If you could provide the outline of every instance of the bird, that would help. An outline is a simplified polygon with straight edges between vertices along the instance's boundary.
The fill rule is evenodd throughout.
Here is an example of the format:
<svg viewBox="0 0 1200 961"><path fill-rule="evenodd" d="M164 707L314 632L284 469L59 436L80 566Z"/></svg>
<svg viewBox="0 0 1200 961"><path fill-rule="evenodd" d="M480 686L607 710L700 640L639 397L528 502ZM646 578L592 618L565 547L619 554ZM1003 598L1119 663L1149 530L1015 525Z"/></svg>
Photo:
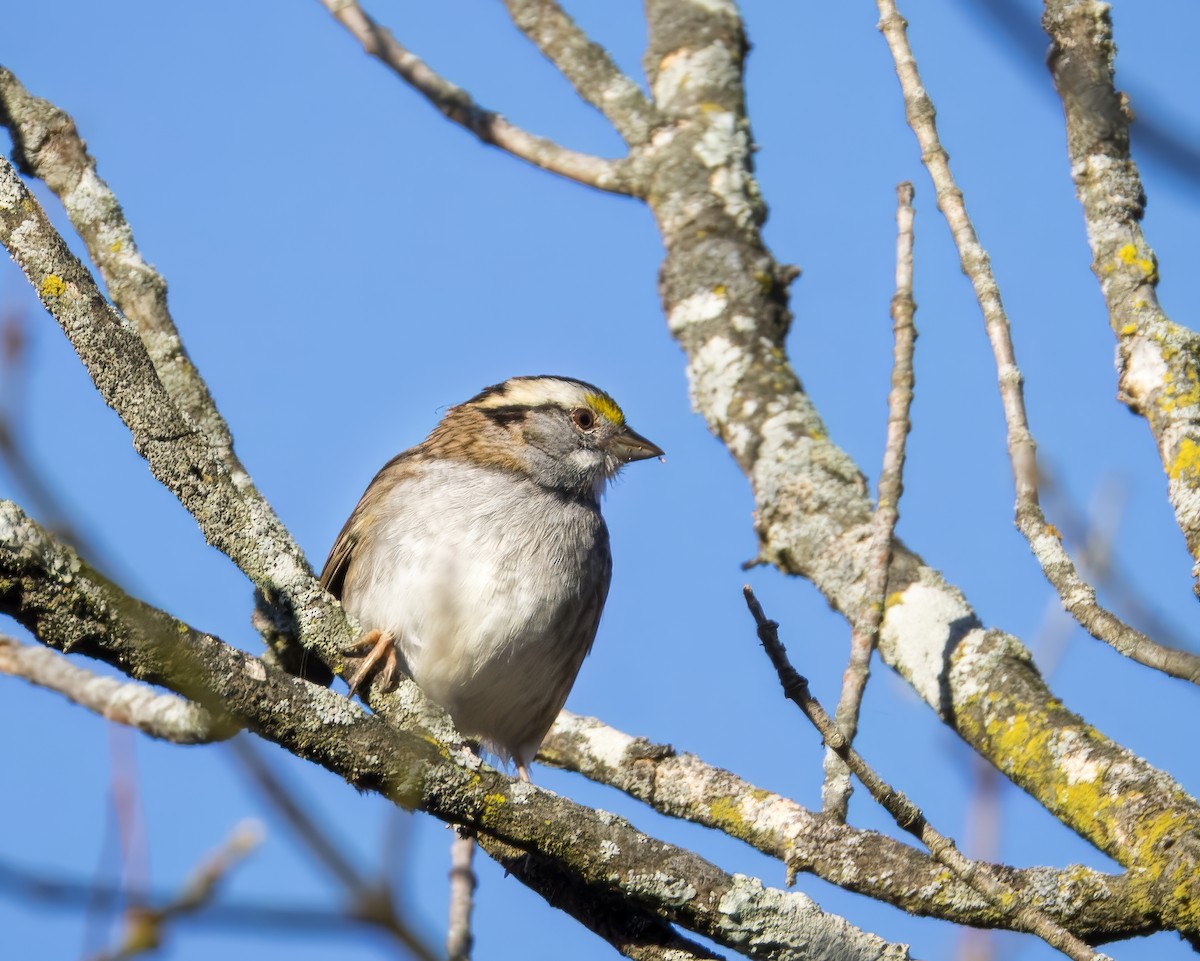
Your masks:
<svg viewBox="0 0 1200 961"><path fill-rule="evenodd" d="M369 484L332 547L319 582L356 619L364 632L352 649L365 655L350 682L350 697L383 661L376 683L391 687L401 670L450 715L457 728L506 763L515 763L518 778L528 782L531 762L564 703L594 639L608 592L612 567L609 537L599 504L608 484L628 462L664 456L661 449L631 428L616 401L602 389L579 379L547 375L512 377L449 409L425 440L390 460Z"/></svg>

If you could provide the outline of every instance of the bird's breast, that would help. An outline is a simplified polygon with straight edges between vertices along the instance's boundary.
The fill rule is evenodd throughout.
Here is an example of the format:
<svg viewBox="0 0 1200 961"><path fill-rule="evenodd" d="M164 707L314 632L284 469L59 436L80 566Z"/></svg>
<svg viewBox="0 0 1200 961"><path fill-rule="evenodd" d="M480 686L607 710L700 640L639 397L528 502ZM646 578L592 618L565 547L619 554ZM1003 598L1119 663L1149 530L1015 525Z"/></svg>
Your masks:
<svg viewBox="0 0 1200 961"><path fill-rule="evenodd" d="M562 671L571 663L569 684L593 636L599 610L587 625L588 609L603 604L610 573L608 537L596 504L556 493L513 473L454 462L432 462L417 475L399 482L380 503L369 536L362 537L347 575L343 602L365 629L379 628L393 633L407 670L431 697L448 707L481 677L494 687L506 685L505 670L513 674L511 684L528 684L530 668Z"/></svg>

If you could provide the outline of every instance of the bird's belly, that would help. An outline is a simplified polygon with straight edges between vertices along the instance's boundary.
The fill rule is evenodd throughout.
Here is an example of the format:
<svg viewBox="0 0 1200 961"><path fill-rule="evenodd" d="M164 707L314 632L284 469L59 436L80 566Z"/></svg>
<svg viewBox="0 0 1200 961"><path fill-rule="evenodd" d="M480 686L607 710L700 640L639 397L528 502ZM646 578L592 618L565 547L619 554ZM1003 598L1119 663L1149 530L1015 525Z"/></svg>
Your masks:
<svg viewBox="0 0 1200 961"><path fill-rule="evenodd" d="M528 497L517 498L509 511L495 498L450 498L453 509L419 519L397 515L370 554L359 558L348 580L343 602L365 629L379 628L393 634L404 667L428 696L448 710L463 733L485 737L501 754L521 756L524 745L539 742L557 713L592 642L609 577L607 534L595 506L576 503L555 512L553 522L528 511Z"/></svg>

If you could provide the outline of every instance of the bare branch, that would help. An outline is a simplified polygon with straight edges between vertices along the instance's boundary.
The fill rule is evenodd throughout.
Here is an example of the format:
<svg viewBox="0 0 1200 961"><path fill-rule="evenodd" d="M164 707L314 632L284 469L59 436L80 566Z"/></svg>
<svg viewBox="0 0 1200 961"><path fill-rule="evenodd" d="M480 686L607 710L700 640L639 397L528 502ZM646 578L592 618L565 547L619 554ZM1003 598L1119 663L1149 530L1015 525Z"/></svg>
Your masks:
<svg viewBox="0 0 1200 961"><path fill-rule="evenodd" d="M902 18L892 0L878 0L880 27L891 50L904 95L907 117L922 149L922 157L937 190L938 203L952 231L964 272L970 279L982 311L997 367L1017 497L1017 526L1029 542L1037 560L1068 611L1091 634L1133 660L1179 678L1200 684L1200 656L1163 647L1101 607L1091 586L1084 581L1062 543L1061 536L1046 519L1039 503L1036 447L1026 416L1021 374L1016 362L1009 323L987 253L980 243L949 165L949 158L938 137L932 102L921 81Z"/></svg>
<svg viewBox="0 0 1200 961"><path fill-rule="evenodd" d="M583 99L600 111L615 127L629 146L634 147L647 141L654 129L663 122L663 118L634 81L618 68L605 49L591 40L555 0L504 0L515 24L564 75Z"/></svg>
<svg viewBox="0 0 1200 961"><path fill-rule="evenodd" d="M394 899L386 885L370 882L344 853L345 847L334 840L301 801L296 785L285 785L254 742L247 738L236 738L230 742L230 748L253 783L271 806L319 863L342 884L349 896L349 915L368 922L396 938L410 955L423 961L433 961L439 956L424 941L414 928L396 913Z"/></svg>
<svg viewBox="0 0 1200 961"><path fill-rule="evenodd" d="M230 901L222 900L210 904L199 914L181 916L178 920L218 927L233 927L255 931L288 932L293 934L336 933L343 936L356 928L366 930L366 924L360 918L349 916L336 905L332 909L328 902L304 904L245 900ZM0 860L0 889L8 899L33 902L44 907L118 909L127 899L128 892L118 885L97 883L95 879L58 875L30 869ZM175 895L150 892L145 900L151 905L169 903Z"/></svg>
<svg viewBox="0 0 1200 961"><path fill-rule="evenodd" d="M928 854L877 832L856 829L811 811L690 754L619 731L596 719L562 712L544 744L538 760L621 790L664 814L721 831L786 864L789 885L798 872L808 872L841 887L893 905L913 915L935 917L957 923L990 928L1007 926L1007 917L982 896L954 878ZM1159 929L1157 913L1140 898L1128 875L1111 876L1077 864L1059 871L1041 867L1022 869L993 864L993 869L1023 897L1044 903L1057 921L1093 942L1121 939Z"/></svg>
<svg viewBox="0 0 1200 961"><path fill-rule="evenodd" d="M1113 598L1114 607L1124 610L1123 618L1146 634L1171 647L1189 649L1197 646L1183 629L1170 621L1156 605L1152 598L1138 586L1128 563L1114 550L1117 530L1121 523L1128 479L1115 475L1101 479L1094 496L1094 503L1085 510L1077 504L1044 462L1039 461L1039 490L1044 502L1049 501L1049 513L1055 517L1055 527L1061 532L1064 543L1074 548L1080 569L1086 578Z"/></svg>
<svg viewBox="0 0 1200 961"><path fill-rule="evenodd" d="M807 680L795 671L778 636L778 624L767 618L749 586L744 588L746 602L756 623L758 636L775 668L786 697L793 701L820 733L828 748L836 752L875 798L892 816L899 827L919 838L936 858L952 870L956 876L992 900L995 906L1011 914L1017 928L1034 934L1076 961L1100 961L1106 959L1037 908L1031 899L1022 899L986 865L963 857L952 840L936 830L909 799L879 777L852 746L832 719L809 691Z"/></svg>
<svg viewBox="0 0 1200 961"><path fill-rule="evenodd" d="M128 909L125 916L125 926L119 946L113 951L100 954L94 961L120 961L153 951L161 945L165 927L176 918L202 910L212 901L219 886L238 863L260 844L261 831L256 824L247 823L238 826L222 847L202 863L185 882L179 893L171 901L159 908L135 906Z"/></svg>
<svg viewBox="0 0 1200 961"><path fill-rule="evenodd" d="M551 140L534 135L511 123L499 114L480 107L467 92L439 75L418 57L399 43L389 31L379 25L353 0L320 0L334 17L361 43L365 51L389 67L449 119L475 134L482 142L496 146L533 165L588 186L615 193L639 195L644 188L626 161L605 159L567 149Z"/></svg>
<svg viewBox="0 0 1200 961"><path fill-rule="evenodd" d="M789 360L787 338L790 321L787 287L797 272L774 261L758 228L765 213L754 177L742 82L744 38L734 4L680 4L666 0L648 0L649 46L645 61L658 108L675 119L670 140L654 138L642 159L647 169L670 171L671 189L647 194L666 247L658 284L669 329L686 353L691 400L752 483L761 561L808 578L852 625L861 617L872 511L865 481L851 458L837 446ZM1180 857L1177 876L1196 880L1178 888L1156 886L1154 897L1168 926L1200 931L1200 858L1182 841L1200 829L1200 807L1180 784L1067 709L1035 670L1028 649L1014 636L985 628L963 595L913 552L896 543L889 582L889 602L877 649L942 720L1057 818L1124 864L1160 872L1164 847L1152 824L1172 824L1168 860Z"/></svg>
<svg viewBox="0 0 1200 961"><path fill-rule="evenodd" d="M1200 390L1200 334L1171 321L1157 302L1158 264L1141 228L1145 199L1138 170L1130 155L1128 110L1113 81L1115 50L1109 5L1088 0L1045 0L1042 23L1052 42L1050 65L1064 106L1070 169L1084 213L1095 273L1108 309L1110 326L1118 339L1119 397L1129 408L1145 418L1155 440L1168 481L1168 494L1193 559L1194 588L1200 592Z"/></svg>
<svg viewBox="0 0 1200 961"><path fill-rule="evenodd" d="M94 712L108 720L135 728L152 737L183 744L203 744L228 738L236 731L235 727L217 723L207 710L176 695L156 692L142 684L99 676L70 662L64 655L46 648L22 643L0 634L0 672L24 679L61 694L73 702Z"/></svg>
<svg viewBox="0 0 1200 961"><path fill-rule="evenodd" d="M477 879L473 867L473 860L476 843L473 835L457 828L451 846L449 917L447 930L446 953L448 961L470 961L473 939L471 921Z"/></svg>
<svg viewBox="0 0 1200 961"><path fill-rule="evenodd" d="M165 280L143 259L120 204L105 181L101 179L71 117L50 102L31 95L11 72L0 66L0 121L12 134L17 164L23 172L41 179L57 195L102 276L113 302L136 326L163 386L181 410L213 446L221 450L232 467L237 464L228 427L216 408L207 387L187 355L167 306L167 292Z"/></svg>
<svg viewBox="0 0 1200 961"><path fill-rule="evenodd" d="M578 883L611 891L628 910L656 914L756 960L789 961L825 957L887 961L908 958L907 949L858 930L843 919L825 914L806 896L764 887L755 879L728 874L693 853L645 835L620 818L586 808L529 784L514 781L464 751L452 751L416 724L405 729L328 690L278 670L123 594L86 567L74 552L55 543L11 502L0 501L0 571L4 574L0 611L16 618L45 643L103 659L136 678L160 684L212 709L216 704L250 730L301 757L328 768L360 789L375 791L409 809L416 808L545 858L556 874L547 884Z"/></svg>
<svg viewBox="0 0 1200 961"><path fill-rule="evenodd" d="M92 278L45 217L43 210L7 161L0 158L0 239L25 273L49 313L54 316L74 346L104 401L120 415L132 433L134 445L156 476L195 517L207 541L232 559L274 602L288 606L302 640L332 665L341 662L341 644L351 636L343 613L320 587L295 542L228 450L215 446L165 389L138 331L115 309L107 303Z"/></svg>
<svg viewBox="0 0 1200 961"><path fill-rule="evenodd" d="M885 449L871 531L862 619L853 626L850 659L844 675L841 697L836 710L836 723L849 743L855 738L863 694L869 677L871 657L877 645L884 607L903 483L906 437L911 428L910 415L914 381L913 361L916 333L914 322L915 304L913 297L913 184L906 182L898 185L896 287L892 302L894 349ZM845 821L852 787L848 769L832 750L826 750L823 810L835 818Z"/></svg>

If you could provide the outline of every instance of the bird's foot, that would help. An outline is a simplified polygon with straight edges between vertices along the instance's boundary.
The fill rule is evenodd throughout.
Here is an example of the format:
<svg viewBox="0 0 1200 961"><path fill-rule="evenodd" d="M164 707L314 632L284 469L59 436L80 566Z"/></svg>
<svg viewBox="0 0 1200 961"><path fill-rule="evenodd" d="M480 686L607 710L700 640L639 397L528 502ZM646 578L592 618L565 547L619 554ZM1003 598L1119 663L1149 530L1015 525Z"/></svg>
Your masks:
<svg viewBox="0 0 1200 961"><path fill-rule="evenodd" d="M353 697L361 684L377 666L381 659L385 662L377 680L382 690L389 690L395 687L398 680L398 663L393 634L375 629L366 633L346 649L346 653L356 656L364 656L363 662L349 680L348 698Z"/></svg>

